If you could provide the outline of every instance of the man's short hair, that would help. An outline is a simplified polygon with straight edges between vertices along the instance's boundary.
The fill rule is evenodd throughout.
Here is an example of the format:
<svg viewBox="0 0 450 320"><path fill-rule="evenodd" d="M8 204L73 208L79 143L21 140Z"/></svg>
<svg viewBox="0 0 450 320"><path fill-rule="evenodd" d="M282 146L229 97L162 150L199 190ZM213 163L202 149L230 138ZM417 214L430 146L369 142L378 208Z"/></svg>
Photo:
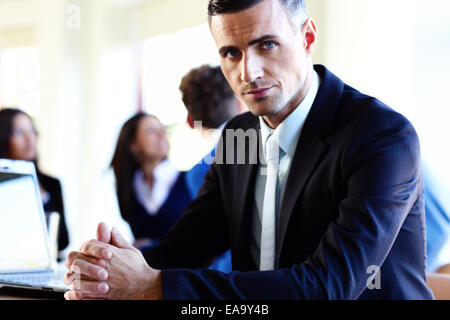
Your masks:
<svg viewBox="0 0 450 320"><path fill-rule="evenodd" d="M190 118L194 121L202 121L203 127L210 128L218 128L218 127L238 114L237 104L235 95L223 74L220 67L213 67L206 65L194 69L184 76L180 85L180 90L182 93L182 99L188 111Z"/></svg>
<svg viewBox="0 0 450 320"><path fill-rule="evenodd" d="M210 25L213 16L220 14L238 12L255 6L266 0L209 0L208 9L208 19ZM305 0L276 0L280 1L285 8L291 21L291 23L294 28L300 28L308 17L307 5Z"/></svg>

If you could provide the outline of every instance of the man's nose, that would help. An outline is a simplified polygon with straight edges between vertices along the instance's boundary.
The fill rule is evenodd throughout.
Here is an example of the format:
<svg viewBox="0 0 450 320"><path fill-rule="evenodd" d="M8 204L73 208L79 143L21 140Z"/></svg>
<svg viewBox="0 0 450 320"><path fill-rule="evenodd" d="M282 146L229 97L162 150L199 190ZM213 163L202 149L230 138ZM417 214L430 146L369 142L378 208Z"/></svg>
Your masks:
<svg viewBox="0 0 450 320"><path fill-rule="evenodd" d="M256 55L257 54L246 53L243 58L241 64L241 80L248 83L252 83L253 82L259 78L262 78L264 74L263 71L261 58Z"/></svg>

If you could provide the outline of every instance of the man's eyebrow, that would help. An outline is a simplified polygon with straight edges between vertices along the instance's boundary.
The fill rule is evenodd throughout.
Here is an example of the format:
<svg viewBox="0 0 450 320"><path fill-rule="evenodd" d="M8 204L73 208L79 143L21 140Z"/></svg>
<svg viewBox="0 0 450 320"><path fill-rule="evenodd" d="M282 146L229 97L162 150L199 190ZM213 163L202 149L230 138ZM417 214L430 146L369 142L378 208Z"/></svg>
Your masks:
<svg viewBox="0 0 450 320"><path fill-rule="evenodd" d="M248 46L252 46L261 42L271 39L277 39L278 37L279 36L268 34L255 39L248 42ZM231 50L235 50L238 49L237 47L233 46L224 46L219 49L219 54L222 55Z"/></svg>
<svg viewBox="0 0 450 320"><path fill-rule="evenodd" d="M275 35L268 34L258 38L250 41L249 43L248 41L248 46L251 46L264 41L271 39L276 39L279 37Z"/></svg>

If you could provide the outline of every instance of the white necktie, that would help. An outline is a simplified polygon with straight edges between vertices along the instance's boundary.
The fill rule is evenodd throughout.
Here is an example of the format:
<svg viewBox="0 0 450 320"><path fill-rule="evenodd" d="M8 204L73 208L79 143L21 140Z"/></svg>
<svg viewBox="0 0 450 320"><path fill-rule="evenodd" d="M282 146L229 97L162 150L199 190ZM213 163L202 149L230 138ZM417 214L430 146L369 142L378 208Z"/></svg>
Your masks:
<svg viewBox="0 0 450 320"><path fill-rule="evenodd" d="M262 222L260 252L260 269L261 271L274 269L275 254L275 224L276 202L278 177L279 157L279 144L273 133L267 140L266 144L265 153L267 166L266 177L266 182L262 213Z"/></svg>

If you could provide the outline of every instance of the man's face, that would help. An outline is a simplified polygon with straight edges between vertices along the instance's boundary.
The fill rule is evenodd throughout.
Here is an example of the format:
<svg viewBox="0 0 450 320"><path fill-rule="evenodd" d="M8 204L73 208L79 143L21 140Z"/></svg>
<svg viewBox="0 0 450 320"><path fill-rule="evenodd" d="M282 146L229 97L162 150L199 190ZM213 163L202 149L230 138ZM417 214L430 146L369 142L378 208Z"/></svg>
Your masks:
<svg viewBox="0 0 450 320"><path fill-rule="evenodd" d="M304 97L306 90L305 86L312 69L311 55L315 44L315 27L312 20L308 19L301 29L295 30L289 19L288 15L280 1L276 0L266 0L254 7L234 13L221 14L211 17L211 30L220 54L222 71L235 92L246 104L251 112L258 116L269 116L277 114L288 105L298 105Z"/></svg>

